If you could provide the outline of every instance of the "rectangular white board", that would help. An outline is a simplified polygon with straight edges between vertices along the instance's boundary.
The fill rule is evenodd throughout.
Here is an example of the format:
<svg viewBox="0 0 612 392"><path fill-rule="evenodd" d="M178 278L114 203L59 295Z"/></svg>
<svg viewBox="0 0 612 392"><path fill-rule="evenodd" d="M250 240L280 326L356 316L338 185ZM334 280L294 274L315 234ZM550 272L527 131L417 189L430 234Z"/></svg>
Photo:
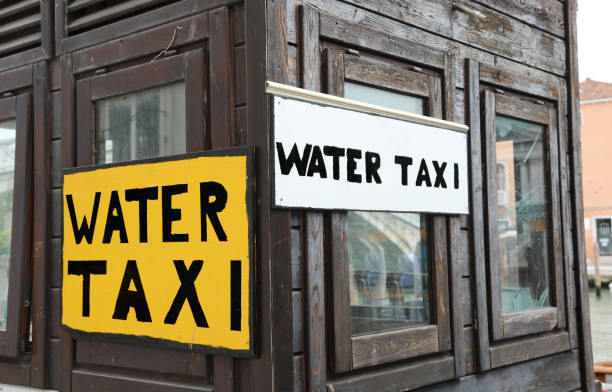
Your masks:
<svg viewBox="0 0 612 392"><path fill-rule="evenodd" d="M421 116L413 122L359 111L275 95L271 98L272 112L271 147L273 176L272 185L274 206L286 208L411 212L446 214L467 214L469 209L468 180L467 133L432 120L429 125Z"/></svg>

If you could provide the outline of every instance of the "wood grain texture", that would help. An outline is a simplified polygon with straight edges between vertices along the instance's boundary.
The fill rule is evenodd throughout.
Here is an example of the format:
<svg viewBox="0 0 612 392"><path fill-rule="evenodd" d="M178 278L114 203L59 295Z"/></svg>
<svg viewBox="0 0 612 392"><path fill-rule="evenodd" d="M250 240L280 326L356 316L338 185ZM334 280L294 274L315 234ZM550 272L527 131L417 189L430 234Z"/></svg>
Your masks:
<svg viewBox="0 0 612 392"><path fill-rule="evenodd" d="M560 85L559 97L560 97L557 114L558 116L560 135L559 140L559 164L561 195L560 199L561 205L561 210L563 249L563 260L565 276L567 318L568 328L570 335L570 344L572 349L576 349L578 346L576 304L577 303L576 294L576 285L573 267L574 263L574 259L572 229L572 220L570 184L570 176L568 142L567 99L567 91L566 84Z"/></svg>
<svg viewBox="0 0 612 392"><path fill-rule="evenodd" d="M434 299L433 299L436 326L438 326L438 335L439 351L451 350L451 331L449 291L448 257L447 242L446 218L442 216L434 216L432 220L433 245L432 254L433 269L435 282L432 294Z"/></svg>
<svg viewBox="0 0 612 392"><path fill-rule="evenodd" d="M305 376L309 391L318 391L324 388L326 377L326 339L325 306L324 265L324 235L323 214L319 212L307 212L305 220L305 274L306 284L304 292L305 297L306 331L307 372Z"/></svg>
<svg viewBox="0 0 612 392"><path fill-rule="evenodd" d="M484 238L483 193L482 163L481 150L481 133L477 130L481 130L479 63L468 59L465 66L466 73L465 77L466 83L465 99L466 121L472 131L469 134L470 187L471 191L470 206L471 215L469 221L471 229L470 234L470 255L473 271L474 293L476 297L476 308L474 325L477 335L478 362L480 371L485 371L490 368L489 337L487 302L487 288L485 260Z"/></svg>
<svg viewBox="0 0 612 392"><path fill-rule="evenodd" d="M482 93L482 126L481 131L482 142L483 188L483 205L485 209L485 224L486 258L488 267L489 299L491 316L491 335L494 340L499 340L503 338L503 331L501 319L502 309L502 301L501 294L502 286L500 270L499 248L497 184L496 175L496 133L495 129L496 109L496 101L497 95L491 91L487 90Z"/></svg>
<svg viewBox="0 0 612 392"><path fill-rule="evenodd" d="M563 250L561 212L560 192L559 143L559 129L557 119L557 108L549 108L548 144L546 153L547 153L549 173L550 198L549 215L551 219L552 241L552 269L551 274L554 278L553 292L555 296L554 303L557 309L557 328L562 329L566 328L566 314L565 295L566 287L564 276Z"/></svg>
<svg viewBox="0 0 612 392"><path fill-rule="evenodd" d="M553 0L472 0L496 10L539 29L542 29L562 38L565 37L565 20L563 5L563 1Z"/></svg>
<svg viewBox="0 0 612 392"><path fill-rule="evenodd" d="M439 327L435 325L420 327L407 330L398 330L360 336L352 337L352 368L354 369L386 363L408 358L411 358L440 351L438 339L439 333Z"/></svg>
<svg viewBox="0 0 612 392"><path fill-rule="evenodd" d="M48 69L46 63L36 63L34 69L33 102L28 97L26 105L33 105L36 109L33 125L34 136L33 141L33 202L32 218L34 223L32 233L32 350L33 354L31 364L32 368L31 381L33 387L40 388L46 387L48 374L48 291L48 265L50 242L50 191L51 187L50 166L50 149L51 131L48 125L49 111L49 90ZM27 215L23 210L23 216Z"/></svg>
<svg viewBox="0 0 612 392"><path fill-rule="evenodd" d="M540 336L530 339L527 345L525 341L519 340L513 341L496 345L490 348L491 356L491 367L494 368L534 359L569 350L569 334L566 332L556 332L551 334Z"/></svg>
<svg viewBox="0 0 612 392"><path fill-rule="evenodd" d="M472 325L473 321L473 310L472 301L473 303L472 294L472 281L470 277L466 278L460 278L460 287L461 293L460 308L454 308L462 310L464 326Z"/></svg>
<svg viewBox="0 0 612 392"><path fill-rule="evenodd" d="M568 55L568 109L569 127L571 179L570 180L572 196L574 256L575 260L574 265L576 283L577 311L580 316L579 323L583 388L590 392L594 390L593 381L593 363L589 303L589 293L586 270L585 241L584 228L582 223L584 218L582 187L582 170L580 128L579 90L578 71L578 60L576 22L577 0L567 0L565 4L567 27Z"/></svg>
<svg viewBox="0 0 612 392"><path fill-rule="evenodd" d="M502 333L503 340L505 339L554 330L558 325L558 308L554 307L548 307L539 309L505 314L501 315Z"/></svg>
<svg viewBox="0 0 612 392"><path fill-rule="evenodd" d="M302 236L302 232L301 228L296 229L292 228L291 231L291 258L292 280L292 288L295 290L301 290L303 285L303 257Z"/></svg>
<svg viewBox="0 0 612 392"><path fill-rule="evenodd" d="M207 143L210 139L210 134L208 131L206 118L208 114L205 96L206 96L205 87L207 80L204 62L204 52L201 48L185 53L184 64L185 104L186 149L187 152L195 152L204 150L208 144Z"/></svg>
<svg viewBox="0 0 612 392"><path fill-rule="evenodd" d="M357 56L351 55L345 55L344 68L344 79L372 85L426 98L430 97L430 89L428 77L422 73L415 72L399 66L377 62L373 62Z"/></svg>
<svg viewBox="0 0 612 392"><path fill-rule="evenodd" d="M299 354L304 352L304 322L303 315L304 311L303 302L303 296L301 291L293 291L292 296L292 305L293 323L292 327L293 331L293 351L294 355Z"/></svg>
<svg viewBox="0 0 612 392"><path fill-rule="evenodd" d="M174 42L170 49L184 45L204 40L209 36L209 16L204 14L168 23L144 32L134 34L102 43L98 45L76 51L72 55L75 74L93 70L132 60L149 55L151 60L167 47L174 35ZM176 29L177 25L181 29Z"/></svg>
<svg viewBox="0 0 612 392"><path fill-rule="evenodd" d="M227 7L223 7L210 13L210 34L209 61L210 83L209 88L210 104L211 144L219 147L233 145L234 107L234 92L233 83L234 79L233 66L233 49L232 29L230 24L229 11Z"/></svg>
<svg viewBox="0 0 612 392"><path fill-rule="evenodd" d="M73 371L73 376L72 381L74 390L79 391L101 392L127 390L135 392L212 392L213 388L209 385L203 384L188 384L181 382L175 382L167 380L158 380L133 376L125 374L110 373L102 371L80 369Z"/></svg>
<svg viewBox="0 0 612 392"><path fill-rule="evenodd" d="M461 378L457 380L425 388L418 392L480 392L503 391L538 391L551 392L575 390L581 386L580 380L579 357L577 351L573 351L520 363L514 366L502 367L490 371Z"/></svg>
<svg viewBox="0 0 612 392"><path fill-rule="evenodd" d="M529 102L516 97L512 97L501 94L497 94L496 97L494 110L501 115L510 116L541 124L548 126L552 120L549 112L549 107L545 105Z"/></svg>
<svg viewBox="0 0 612 392"><path fill-rule="evenodd" d="M370 372L347 376L335 379L328 382L327 387L327 392L345 392L366 391L389 392L402 392L452 379L454 376L454 363L453 359L449 354L411 363L383 367Z"/></svg>
<svg viewBox="0 0 612 392"><path fill-rule="evenodd" d="M75 354L75 361L79 363L137 370L143 370L160 373L200 377L206 381L210 376L209 367L205 354L194 352L187 353L180 351L168 350L152 347L137 347L108 342L85 340L77 340ZM133 355L134 350L138 350L138 355Z"/></svg>
<svg viewBox="0 0 612 392"><path fill-rule="evenodd" d="M391 0L348 0L351 4L341 4L327 0L306 0L305 3L315 6L325 12L347 21L352 21L399 37L410 37L416 42L425 42L432 47L450 50L450 46L443 48L452 41L459 43L460 47L452 45L461 52L461 57L468 53L477 55L487 53L493 56L513 61L562 76L565 70L565 47L563 39L537 29L477 3L462 1L463 9L453 8L452 3L443 0L427 1L419 1L406 7L399 7ZM295 42L295 28L290 25L288 29L290 42ZM472 17L472 13L481 13L485 18ZM290 7L298 0L290 0ZM419 26L411 31L411 26ZM482 60L479 56L472 59Z"/></svg>
<svg viewBox="0 0 612 392"><path fill-rule="evenodd" d="M352 368L353 349L351 343L350 308L350 277L347 239L348 231L347 212L333 212L328 215L326 231L330 234L327 253L330 261L330 271L331 279L326 280L331 284L331 291L329 303L331 307L330 312L333 316L333 369L335 373L346 372ZM345 55L336 50L326 49L324 53L326 92L332 95L344 97L344 84L346 69L345 57L354 57Z"/></svg>

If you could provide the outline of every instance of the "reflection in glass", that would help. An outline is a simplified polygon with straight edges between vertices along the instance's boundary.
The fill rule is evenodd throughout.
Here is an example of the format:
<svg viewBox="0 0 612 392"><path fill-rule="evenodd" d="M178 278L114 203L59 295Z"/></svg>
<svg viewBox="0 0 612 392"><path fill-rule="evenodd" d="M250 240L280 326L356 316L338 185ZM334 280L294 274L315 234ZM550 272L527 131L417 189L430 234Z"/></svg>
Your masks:
<svg viewBox="0 0 612 392"><path fill-rule="evenodd" d="M8 290L11 243L12 213L13 199L15 157L16 124L15 120L0 122L0 331L6 331Z"/></svg>
<svg viewBox="0 0 612 392"><path fill-rule="evenodd" d="M96 163L99 164L180 154L186 152L185 107L185 87L183 82L112 98L101 100L96 103Z"/></svg>
<svg viewBox="0 0 612 392"><path fill-rule="evenodd" d="M418 214L401 213L360 212L348 212L348 247L350 280L351 330L353 335L376 332L400 328L414 327L428 324L430 320L428 272L428 247L426 217Z"/></svg>
<svg viewBox="0 0 612 392"><path fill-rule="evenodd" d="M498 221L500 270L502 286L502 314L550 306L550 293L549 230L550 220L548 212L548 186L546 180L545 126L505 117L497 116L495 121L496 125L496 147L498 195Z"/></svg>
<svg viewBox="0 0 612 392"><path fill-rule="evenodd" d="M352 211L348 213L348 247L350 282L351 324L351 335L380 332L393 329L414 327L427 324L431 321L430 314L428 243L426 216L417 214L402 213L364 212ZM418 114L424 114L424 103L423 99L357 84L346 82L344 88L346 98Z"/></svg>

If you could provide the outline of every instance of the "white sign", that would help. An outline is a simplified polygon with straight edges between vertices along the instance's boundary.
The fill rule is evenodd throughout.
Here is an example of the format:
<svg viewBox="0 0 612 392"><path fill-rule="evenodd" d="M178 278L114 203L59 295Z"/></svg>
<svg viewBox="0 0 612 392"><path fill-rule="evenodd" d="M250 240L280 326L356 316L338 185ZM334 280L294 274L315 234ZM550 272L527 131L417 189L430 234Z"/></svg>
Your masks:
<svg viewBox="0 0 612 392"><path fill-rule="evenodd" d="M465 126L397 112L394 117L415 118L409 121L338 107L312 102L274 95L272 99L273 128L272 133L273 197L275 207L325 209L438 213L443 214L467 214L469 209L468 186L467 134ZM333 101L351 107L360 105L352 101L332 97Z"/></svg>

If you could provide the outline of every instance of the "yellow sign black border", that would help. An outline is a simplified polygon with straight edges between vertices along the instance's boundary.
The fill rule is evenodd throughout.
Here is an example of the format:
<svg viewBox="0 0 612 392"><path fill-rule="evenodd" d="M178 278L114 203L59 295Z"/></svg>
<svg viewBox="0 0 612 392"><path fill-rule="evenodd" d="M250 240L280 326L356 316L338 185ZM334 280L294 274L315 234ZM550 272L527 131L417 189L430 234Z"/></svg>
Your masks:
<svg viewBox="0 0 612 392"><path fill-rule="evenodd" d="M255 197L254 159L255 147L245 146L219 149L185 154L128 161L106 164L75 167L62 169L62 210L64 205L64 175L69 174L99 170L116 167L153 163L158 163L205 157L225 157L246 156L247 181L246 188L246 199L248 230L249 278L248 284L249 290L249 350L243 350L231 349L206 345L182 343L170 340L145 336L130 335L111 333L87 332L72 328L62 323L61 326L69 332L72 336L114 343L134 343L146 346L202 352L208 354L221 355L242 358L252 358L256 357L255 335L256 305L255 296L255 247L254 235L255 213L254 209ZM63 254L64 240L64 214L61 214L61 224L62 240L61 255L62 271L64 260ZM60 303L63 303L63 273L61 279ZM63 309L60 305L60 320L62 320Z"/></svg>

